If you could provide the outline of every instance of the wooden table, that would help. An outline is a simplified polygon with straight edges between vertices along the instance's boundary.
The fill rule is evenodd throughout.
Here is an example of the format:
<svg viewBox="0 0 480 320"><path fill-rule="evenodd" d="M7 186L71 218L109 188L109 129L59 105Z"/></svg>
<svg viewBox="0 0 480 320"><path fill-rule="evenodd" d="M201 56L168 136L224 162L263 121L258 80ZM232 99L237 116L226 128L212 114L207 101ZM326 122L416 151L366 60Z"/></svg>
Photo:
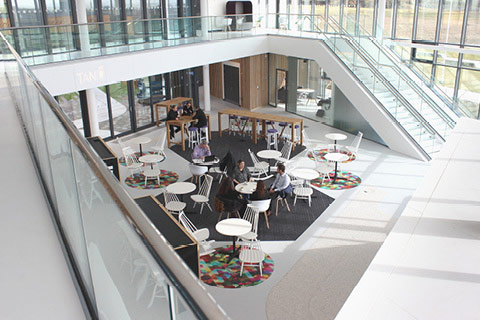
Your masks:
<svg viewBox="0 0 480 320"><path fill-rule="evenodd" d="M298 124L300 125L300 131L302 132L304 128L304 124L303 119L289 117L277 115L262 113L239 109L225 109L218 112L218 117L219 135L222 136L221 117L223 115L233 115L241 117L244 116L253 119L252 124L252 139L254 144L256 144L258 139L256 127L257 123L256 122L257 119L262 122L262 136L266 136L266 121L285 122L291 125L291 139L293 140L295 129L295 125ZM303 145L303 134L300 134L300 144ZM291 142L295 145L294 141Z"/></svg>
<svg viewBox="0 0 480 320"><path fill-rule="evenodd" d="M110 148L103 140L100 136L91 137L87 138L87 139L94 149L104 162L108 166L113 166L113 173L119 181L120 179L119 164L118 159L114 152Z"/></svg>
<svg viewBox="0 0 480 320"><path fill-rule="evenodd" d="M176 120L170 120L166 121L166 126L168 142L168 148L170 148L172 144L177 144L182 146L182 151L185 151L185 124L189 124L187 123L198 121L195 119L193 119L193 116L183 116ZM171 141L170 136L170 127L172 125L181 127L180 128L181 138L181 142L177 142ZM211 140L211 133L210 116L209 114L205 114L207 118L208 124L208 132L209 140Z"/></svg>
<svg viewBox="0 0 480 320"><path fill-rule="evenodd" d="M192 98L184 97L178 97L172 99L163 101L155 104L156 122L156 126L159 126L160 121L159 116L159 108L161 107L165 108L165 109L168 114L168 108L173 105L177 105L190 102L193 108L193 100Z"/></svg>

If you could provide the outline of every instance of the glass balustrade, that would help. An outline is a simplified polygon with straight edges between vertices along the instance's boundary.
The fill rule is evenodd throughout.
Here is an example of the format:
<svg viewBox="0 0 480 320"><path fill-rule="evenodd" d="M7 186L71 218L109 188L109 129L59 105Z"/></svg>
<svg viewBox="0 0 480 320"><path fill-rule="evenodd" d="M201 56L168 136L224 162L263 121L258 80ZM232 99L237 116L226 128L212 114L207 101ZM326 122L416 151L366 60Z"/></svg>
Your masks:
<svg viewBox="0 0 480 320"><path fill-rule="evenodd" d="M104 319L199 319L228 318L206 292L195 275L191 272L154 228L144 214L135 204L87 142L74 127L55 101L42 86L3 36L0 44L3 61L12 99L17 107L40 175L53 208L54 216L67 248L71 254L71 262L76 271L76 278L80 285L92 317ZM40 46L40 40L34 45Z"/></svg>

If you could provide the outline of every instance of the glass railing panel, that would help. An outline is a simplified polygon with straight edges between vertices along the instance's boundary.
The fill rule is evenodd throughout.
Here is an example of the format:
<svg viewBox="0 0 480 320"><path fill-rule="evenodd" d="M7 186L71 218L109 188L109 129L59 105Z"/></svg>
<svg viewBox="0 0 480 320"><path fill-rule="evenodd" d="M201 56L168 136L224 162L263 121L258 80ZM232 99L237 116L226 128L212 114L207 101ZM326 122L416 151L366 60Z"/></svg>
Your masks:
<svg viewBox="0 0 480 320"><path fill-rule="evenodd" d="M121 211L116 203L92 170L78 148L72 144L74 168L85 237L92 281L95 292L95 299L99 314L106 319L166 319L170 318L168 286L166 277L137 233Z"/></svg>

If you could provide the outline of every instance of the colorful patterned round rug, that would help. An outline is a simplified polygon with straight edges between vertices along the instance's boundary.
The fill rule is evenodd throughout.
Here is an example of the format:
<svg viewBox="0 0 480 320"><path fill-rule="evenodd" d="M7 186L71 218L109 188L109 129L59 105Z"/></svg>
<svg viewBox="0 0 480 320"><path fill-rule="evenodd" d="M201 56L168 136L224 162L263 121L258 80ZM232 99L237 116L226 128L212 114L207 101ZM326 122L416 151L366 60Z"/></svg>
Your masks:
<svg viewBox="0 0 480 320"><path fill-rule="evenodd" d="M146 189L155 189L168 186L168 185L177 181L179 177L178 174L172 171L160 170L160 183L158 183L157 179L147 179L147 185L145 185L145 175L136 173L130 176L125 179L125 183L129 186L133 188Z"/></svg>
<svg viewBox="0 0 480 320"><path fill-rule="evenodd" d="M268 254L266 254L263 263L262 277L260 274L258 265L244 265L243 273L240 277L240 271L241 263L238 258L234 258L228 263L229 255L232 251L232 245L227 245L216 249L213 253L206 255L200 257L200 279L206 284L213 286L224 288L238 288L258 285L270 277L274 270L274 262Z"/></svg>
<svg viewBox="0 0 480 320"><path fill-rule="evenodd" d="M338 190L349 189L353 188L357 186L361 183L361 178L353 173L345 171L339 171L337 177L336 184L331 184L332 180L325 180L323 184L321 183L323 179L319 178L310 181L312 185L320 188L332 190ZM333 179L334 174L332 172L329 176Z"/></svg>
<svg viewBox="0 0 480 320"><path fill-rule="evenodd" d="M356 155L349 152L345 150L339 150L340 153L345 154L349 156L349 159L345 161L341 162L343 163L346 163L351 162L356 159ZM325 149L314 150L314 153L321 158L321 159L326 161L325 157L324 156L329 152L328 149L324 148ZM313 159L313 154L312 156L311 151L308 155L309 159Z"/></svg>
<svg viewBox="0 0 480 320"><path fill-rule="evenodd" d="M148 153L143 152L141 155L140 152L135 152L135 157L136 155L137 159L141 157L142 156L146 155L155 154L155 152L146 152ZM123 156L118 159L120 165L125 166L126 166L125 158ZM165 159L165 157L162 157L164 158L160 161L158 162L163 162Z"/></svg>

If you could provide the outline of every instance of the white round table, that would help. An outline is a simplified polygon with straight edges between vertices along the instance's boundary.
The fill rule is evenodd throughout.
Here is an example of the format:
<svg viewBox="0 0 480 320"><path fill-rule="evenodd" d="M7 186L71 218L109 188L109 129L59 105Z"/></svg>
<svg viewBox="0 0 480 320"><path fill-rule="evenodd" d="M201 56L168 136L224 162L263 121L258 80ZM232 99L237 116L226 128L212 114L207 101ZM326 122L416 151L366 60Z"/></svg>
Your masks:
<svg viewBox="0 0 480 320"><path fill-rule="evenodd" d="M335 167L334 176L332 184L335 184L337 179L337 168L338 162L342 162L348 160L348 155L342 153L336 152L331 152L333 153L328 153L324 156L328 161L332 161L335 162Z"/></svg>
<svg viewBox="0 0 480 320"><path fill-rule="evenodd" d="M223 235L230 236L232 237L233 244L232 253L230 257L229 262L235 257L236 253L236 244L235 242L237 237L245 234L251 231L252 226L250 222L246 220L237 218L228 218L230 219L225 219L217 223L215 227L218 232Z"/></svg>
<svg viewBox="0 0 480 320"><path fill-rule="evenodd" d="M264 159L267 159L269 164L269 174L271 173L270 169L271 167L271 163L269 162L273 159L276 159L280 157L281 157L282 153L280 151L274 150L263 150L257 152L257 156Z"/></svg>
<svg viewBox="0 0 480 320"><path fill-rule="evenodd" d="M195 190L196 189L196 185L192 183L188 182L178 182L170 184L166 187L166 191L170 193L177 194L181 195L189 193Z"/></svg>
<svg viewBox="0 0 480 320"><path fill-rule="evenodd" d="M340 133L329 133L324 136L328 139L334 141L334 150L336 153L336 149L337 141L347 140L347 136L344 134Z"/></svg>
<svg viewBox="0 0 480 320"><path fill-rule="evenodd" d="M144 136L141 136L134 138L129 141L136 144L139 144L139 150L141 155L143 155L142 148L142 144L150 143L151 142L151 138Z"/></svg>
<svg viewBox="0 0 480 320"><path fill-rule="evenodd" d="M295 177L299 179L311 181L309 180L313 180L319 177L320 176L318 172L318 171L315 170L310 168L296 168L292 170L290 174Z"/></svg>
<svg viewBox="0 0 480 320"><path fill-rule="evenodd" d="M240 193L245 194L251 194L255 191L257 186L257 182L242 182L244 183L240 183L235 186L235 190Z"/></svg>
<svg viewBox="0 0 480 320"><path fill-rule="evenodd" d="M139 159L139 161L146 164L150 164L153 169L153 164L156 163L161 162L165 160L165 156L161 155L153 154L148 154L150 155L141 156Z"/></svg>

